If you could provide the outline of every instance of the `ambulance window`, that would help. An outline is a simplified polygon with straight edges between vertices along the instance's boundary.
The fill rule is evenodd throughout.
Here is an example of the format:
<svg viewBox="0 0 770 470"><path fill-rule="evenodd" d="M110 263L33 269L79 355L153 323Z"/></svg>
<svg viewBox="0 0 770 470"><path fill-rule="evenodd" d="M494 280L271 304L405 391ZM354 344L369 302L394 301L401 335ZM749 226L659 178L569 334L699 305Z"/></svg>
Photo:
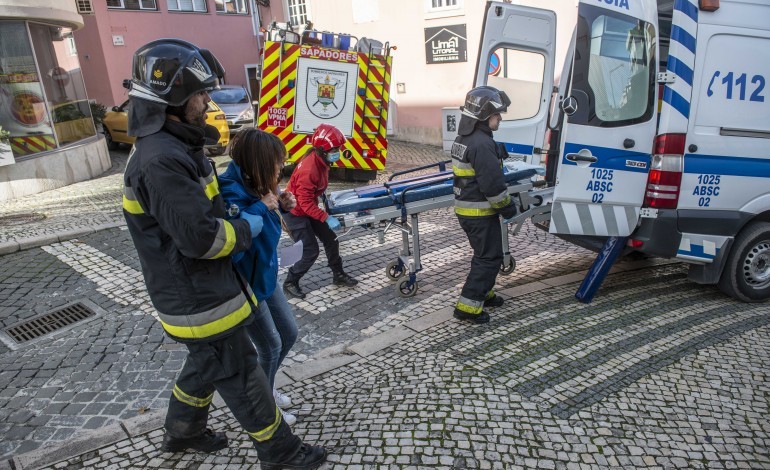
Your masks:
<svg viewBox="0 0 770 470"><path fill-rule="evenodd" d="M644 122L652 118L654 106L655 32L652 25L641 20L604 9L581 4L580 8L573 77L573 94L578 100L578 107L589 106L588 113L580 112L570 117L570 122L603 127L612 127ZM581 102L581 97L587 97L588 102Z"/></svg>
<svg viewBox="0 0 770 470"><path fill-rule="evenodd" d="M511 100L512 104L502 116L505 121L528 119L535 116L539 113L544 77L545 57L539 53L501 47L495 50L490 57L487 84L506 92Z"/></svg>

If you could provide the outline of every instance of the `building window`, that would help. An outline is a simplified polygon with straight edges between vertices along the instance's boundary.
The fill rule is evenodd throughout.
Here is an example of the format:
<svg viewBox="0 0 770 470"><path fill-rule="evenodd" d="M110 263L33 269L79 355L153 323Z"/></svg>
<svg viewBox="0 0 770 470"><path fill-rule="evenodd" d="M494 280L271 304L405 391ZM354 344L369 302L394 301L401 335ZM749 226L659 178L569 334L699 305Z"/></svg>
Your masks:
<svg viewBox="0 0 770 470"><path fill-rule="evenodd" d="M308 0L286 0L286 10L288 13L288 22L292 25L297 26L306 24L311 18Z"/></svg>
<svg viewBox="0 0 770 470"><path fill-rule="evenodd" d="M462 12L464 4L464 0L424 0L424 5L427 18L433 18L451 16L457 16L463 14Z"/></svg>
<svg viewBox="0 0 770 470"><path fill-rule="evenodd" d="M93 6L91 0L77 0L77 9L79 14L84 15L90 15L94 14Z"/></svg>
<svg viewBox="0 0 770 470"><path fill-rule="evenodd" d="M235 14L248 14L249 12L247 4L247 0L215 0L216 8L217 13Z"/></svg>
<svg viewBox="0 0 770 470"><path fill-rule="evenodd" d="M140 10L157 10L157 4L156 0L107 0L108 9Z"/></svg>
<svg viewBox="0 0 770 470"><path fill-rule="evenodd" d="M171 11L196 12L207 12L206 0L168 0L168 10Z"/></svg>
<svg viewBox="0 0 770 470"><path fill-rule="evenodd" d="M69 40L71 32L68 28L35 23L0 21L0 127L9 134L0 142L0 166L47 151L79 142L96 134L77 56L70 55Z"/></svg>

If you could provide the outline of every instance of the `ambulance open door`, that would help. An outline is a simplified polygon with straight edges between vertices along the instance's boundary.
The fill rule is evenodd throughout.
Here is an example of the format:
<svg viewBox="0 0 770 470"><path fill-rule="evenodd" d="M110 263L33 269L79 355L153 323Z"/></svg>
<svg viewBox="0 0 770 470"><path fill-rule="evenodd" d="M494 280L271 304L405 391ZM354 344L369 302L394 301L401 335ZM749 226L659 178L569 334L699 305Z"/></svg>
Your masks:
<svg viewBox="0 0 770 470"><path fill-rule="evenodd" d="M475 86L488 85L504 91L509 97L512 103L503 115L503 120L494 137L496 141L503 143L512 157L531 162L534 154L538 154L543 143L553 82L556 29L556 14L551 11L499 2L488 2L476 69Z"/></svg>
<svg viewBox="0 0 770 470"><path fill-rule="evenodd" d="M578 19L570 87L560 106L565 115L561 136L559 161L549 229L550 233L601 236L628 236L635 230L643 200L656 126L656 80L658 47L656 2L652 0L629 1L625 0L603 1L581 0L578 7Z"/></svg>

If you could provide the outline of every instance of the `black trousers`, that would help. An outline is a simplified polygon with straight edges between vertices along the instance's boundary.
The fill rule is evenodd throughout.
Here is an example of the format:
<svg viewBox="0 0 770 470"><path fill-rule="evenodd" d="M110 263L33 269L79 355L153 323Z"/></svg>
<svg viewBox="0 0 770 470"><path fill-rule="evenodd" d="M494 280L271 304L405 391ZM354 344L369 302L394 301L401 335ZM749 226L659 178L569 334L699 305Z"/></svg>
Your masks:
<svg viewBox="0 0 770 470"><path fill-rule="evenodd" d="M458 217L459 223L466 234L473 252L471 267L461 292L461 297L475 301L485 301L495 285L496 278L503 260L502 235L499 216L491 217L468 218Z"/></svg>
<svg viewBox="0 0 770 470"><path fill-rule="evenodd" d="M301 441L283 420L274 400L268 380L257 360L257 352L245 328L239 328L230 336L209 342L186 344L189 352L173 390L165 422L165 431L173 438L188 438L200 435L205 429L214 390L218 392L240 424L249 435L257 451L260 460L279 462L287 460L294 456L301 445Z"/></svg>
<svg viewBox="0 0 770 470"><path fill-rule="evenodd" d="M303 240L303 253L301 259L289 268L286 280L288 282L297 282L309 271L320 253L318 239L323 244L328 263L334 274L342 271L342 260L339 254L339 243L336 239L336 235L325 222L321 222L315 219L303 216L298 217L289 213L282 216L291 234L292 239L296 242Z"/></svg>

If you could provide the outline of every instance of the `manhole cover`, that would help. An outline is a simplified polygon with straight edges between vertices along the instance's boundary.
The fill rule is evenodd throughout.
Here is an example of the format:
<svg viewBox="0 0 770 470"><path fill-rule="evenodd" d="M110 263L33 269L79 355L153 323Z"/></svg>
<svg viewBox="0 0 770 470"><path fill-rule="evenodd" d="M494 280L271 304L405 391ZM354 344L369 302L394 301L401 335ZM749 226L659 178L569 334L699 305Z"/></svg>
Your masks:
<svg viewBox="0 0 770 470"><path fill-rule="evenodd" d="M9 327L4 330L5 335L13 341L8 346L21 346L40 339L53 333L59 331L73 327L78 323L84 320L96 317L97 313L101 313L101 309L90 302L86 301L80 301L65 306Z"/></svg>
<svg viewBox="0 0 770 470"><path fill-rule="evenodd" d="M0 225L10 226L13 225L20 225L45 219L47 217L43 214L39 213L29 213L25 214L17 214L5 216L0 217Z"/></svg>

